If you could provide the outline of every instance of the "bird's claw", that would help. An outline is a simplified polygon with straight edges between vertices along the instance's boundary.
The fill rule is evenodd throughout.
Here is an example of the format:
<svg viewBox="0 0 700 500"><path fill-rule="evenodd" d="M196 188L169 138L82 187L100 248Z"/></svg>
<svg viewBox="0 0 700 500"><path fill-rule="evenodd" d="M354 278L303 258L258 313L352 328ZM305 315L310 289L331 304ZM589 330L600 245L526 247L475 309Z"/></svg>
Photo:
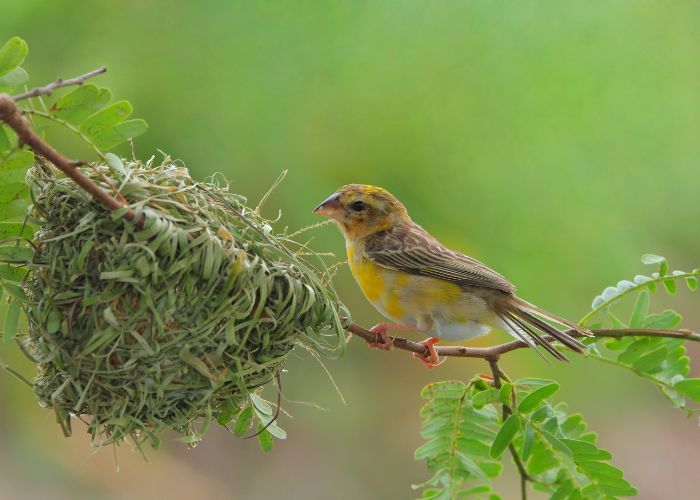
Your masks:
<svg viewBox="0 0 700 500"><path fill-rule="evenodd" d="M382 342L367 342L368 346L373 349L377 349L385 351L390 351L393 347L393 341L387 332L388 330L388 325L385 323L381 323L374 326L370 329L371 332L377 334L382 338Z"/></svg>
<svg viewBox="0 0 700 500"><path fill-rule="evenodd" d="M413 357L416 358L423 363L426 368L431 369L436 368L444 362L440 360L434 346L440 339L433 337L424 340L418 343L427 347L428 351L425 355L421 355L413 352Z"/></svg>

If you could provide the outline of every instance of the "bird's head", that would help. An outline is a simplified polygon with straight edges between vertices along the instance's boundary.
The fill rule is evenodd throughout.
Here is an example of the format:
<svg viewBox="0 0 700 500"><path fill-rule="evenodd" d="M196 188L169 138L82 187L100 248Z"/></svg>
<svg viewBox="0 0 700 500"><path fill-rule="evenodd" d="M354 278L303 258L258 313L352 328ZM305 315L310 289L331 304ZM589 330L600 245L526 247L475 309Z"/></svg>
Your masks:
<svg viewBox="0 0 700 500"><path fill-rule="evenodd" d="M315 213L334 220L349 240L366 237L377 232L389 229L395 225L409 220L405 207L390 193L382 188L369 185L351 184L342 187L315 208Z"/></svg>

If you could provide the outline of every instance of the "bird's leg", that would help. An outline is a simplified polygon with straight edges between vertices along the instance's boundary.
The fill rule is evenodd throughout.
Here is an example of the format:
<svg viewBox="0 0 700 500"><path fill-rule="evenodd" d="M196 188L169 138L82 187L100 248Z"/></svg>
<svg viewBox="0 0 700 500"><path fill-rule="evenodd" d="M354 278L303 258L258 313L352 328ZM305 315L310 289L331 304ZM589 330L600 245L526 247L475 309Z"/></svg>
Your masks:
<svg viewBox="0 0 700 500"><path fill-rule="evenodd" d="M380 323L369 329L372 332L381 336L383 342L367 342L369 347L373 349L378 349L388 351L393 348L393 341L387 332L394 330L398 330L409 331L416 330L416 325L393 323Z"/></svg>
<svg viewBox="0 0 700 500"><path fill-rule="evenodd" d="M433 369L440 365L443 362L440 362L439 358L434 346L440 340L435 337L430 337L418 343L425 346L428 348L428 353L424 356L413 352L413 357L418 359L429 369Z"/></svg>

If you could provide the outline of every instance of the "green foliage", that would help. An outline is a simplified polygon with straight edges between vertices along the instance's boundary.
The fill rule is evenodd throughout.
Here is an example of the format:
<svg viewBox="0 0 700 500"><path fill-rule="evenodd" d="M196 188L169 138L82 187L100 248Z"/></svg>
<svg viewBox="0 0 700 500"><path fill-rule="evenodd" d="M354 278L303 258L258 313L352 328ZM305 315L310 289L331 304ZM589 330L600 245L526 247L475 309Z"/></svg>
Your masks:
<svg viewBox="0 0 700 500"><path fill-rule="evenodd" d="M580 414L570 414L565 403L554 404L551 399L552 386L559 387L552 381L548 381L547 385L533 390L525 380L515 385L523 402L539 391L538 402L529 414L517 413L528 431L517 436L517 450L536 489L551 494L551 498L592 498L633 496L637 491L624 479L622 471L607 462L612 458L611 454L596 445L597 435L587 431L587 427ZM549 390L540 393L545 387ZM550 395L542 398L545 393Z"/></svg>
<svg viewBox="0 0 700 500"><path fill-rule="evenodd" d="M415 488L423 488L423 498L438 499L446 499L469 495L476 495L480 498L499 498L491 492L491 479L498 476L502 469L502 465L490 456L499 428L499 416L492 402L478 409L471 400L477 394L476 385L483 385L483 381L478 380L468 385L460 381L448 381L431 384L425 387L421 394L428 402L420 412L424 420L420 435L428 441L415 452L415 458L425 461L433 477ZM494 391L498 400L498 391Z"/></svg>
<svg viewBox="0 0 700 500"><path fill-rule="evenodd" d="M270 404L255 393L249 394L249 401L248 405L242 408L235 406L224 407L218 413L217 418L217 422L221 425L227 426L237 437L251 437L257 435L258 441L260 446L263 451L270 451L274 446L273 436L278 439L286 439L286 433L278 424L272 408ZM235 418L235 422L232 428L227 425ZM253 426L257 429L254 434L250 431ZM257 425L252 425L257 421Z"/></svg>
<svg viewBox="0 0 700 500"><path fill-rule="evenodd" d="M665 257L646 253L642 258L642 263L650 265L658 265L658 271L651 274L651 276L641 275L635 276L632 281L628 280L621 280L616 285L605 288L601 294L595 297L592 303L592 310L581 320L581 324L585 324L598 313L607 311L613 305L626 295L641 291L645 288L652 292L656 290L658 284L663 284L671 296L676 292L675 281L684 281L691 291L697 290L697 281L700 276L700 269L695 269L691 272L676 270L669 273L669 266Z"/></svg>
<svg viewBox="0 0 700 500"><path fill-rule="evenodd" d="M619 366L631 371L637 375L651 380L675 407L687 409L688 400L696 402L700 400L698 392L695 388L700 384L700 379L688 378L690 374L689 359L684 345L686 338L644 337L627 337L619 339L606 339L586 340L591 344L590 356L601 361ZM676 293L676 282L684 283L691 292L697 290L697 280L700 275L700 269L696 269L691 272L677 271L670 271L667 260L660 256L647 254L642 257L642 263L658 266L658 270L649 276L638 275L631 281L623 280L614 287L609 287L593 300L593 310L582 319L581 324L587 324L597 315L603 315L612 328L643 328L660 330L677 328L683 318L676 312L669 309L656 313L650 311L651 293L659 289L657 285L661 282L665 290L670 294ZM621 320L613 311L614 306L624 297L636 294L636 298L630 316L626 321ZM687 331L688 338L697 339L698 333Z"/></svg>
<svg viewBox="0 0 700 500"><path fill-rule="evenodd" d="M428 441L416 451L415 458L424 460L434 477L417 487L423 487L423 498L440 499L463 498L500 498L492 491L491 480L500 474L501 464L492 460L504 456L509 446L523 464L535 488L558 499L569 498L590 499L633 496L637 490L624 479L622 471L610 464L611 454L596 445L596 434L587 431L587 427L580 414L570 414L565 404L552 402L552 397L560 386L555 381L524 379L512 384L512 404L507 411L512 412L502 423L498 412L501 401L488 397L489 403L477 409L472 402L481 394L493 391L478 377L468 385L457 381L438 382L425 387L421 395L429 401L420 412L424 419L421 435Z"/></svg>
<svg viewBox="0 0 700 500"><path fill-rule="evenodd" d="M82 139L98 156L103 162L110 163L107 151L145 132L147 128L146 122L140 119L127 119L133 111L132 104L123 100L109 104L113 94L107 89L99 87L90 82L65 91L63 95L52 103L46 96L36 103L31 100L19 101L18 105L25 115L42 119L68 129ZM5 125L0 125L0 215L0 221L19 218L24 215L29 204L28 191L24 182L27 171L34 163L34 153L19 146L15 133ZM27 82L29 76L20 65L28 54L27 42L15 36L0 49L0 92L13 93Z"/></svg>
<svg viewBox="0 0 700 500"><path fill-rule="evenodd" d="M18 37L13 37L4 44L0 49L0 92L6 92L17 86L25 83L28 78L26 71L20 66L28 54L28 47L25 41Z"/></svg>

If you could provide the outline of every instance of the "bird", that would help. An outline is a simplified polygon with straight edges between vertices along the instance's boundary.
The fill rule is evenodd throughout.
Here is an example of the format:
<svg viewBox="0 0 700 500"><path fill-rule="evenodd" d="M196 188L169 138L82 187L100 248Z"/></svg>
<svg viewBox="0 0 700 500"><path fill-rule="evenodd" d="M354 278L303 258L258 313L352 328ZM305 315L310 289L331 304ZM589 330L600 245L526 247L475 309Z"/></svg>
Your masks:
<svg viewBox="0 0 700 500"><path fill-rule="evenodd" d="M429 337L419 343L427 347L425 355L413 354L428 368L434 368L441 363L434 345L441 340L452 342L469 340L499 329L525 342L543 356L539 347L558 360L569 361L568 357L551 345L552 337L574 352L583 353L587 347L570 333L583 337L592 335L589 330L527 302L516 295L516 287L500 274L478 260L447 247L411 219L406 208L394 195L380 187L362 184L348 184L340 188L316 207L313 212L336 222L345 239L348 263L352 274L366 297L382 315L391 321L376 324L370 331L380 336L382 342L370 342L370 347L389 350L394 346L389 332L397 330L421 332Z"/></svg>

